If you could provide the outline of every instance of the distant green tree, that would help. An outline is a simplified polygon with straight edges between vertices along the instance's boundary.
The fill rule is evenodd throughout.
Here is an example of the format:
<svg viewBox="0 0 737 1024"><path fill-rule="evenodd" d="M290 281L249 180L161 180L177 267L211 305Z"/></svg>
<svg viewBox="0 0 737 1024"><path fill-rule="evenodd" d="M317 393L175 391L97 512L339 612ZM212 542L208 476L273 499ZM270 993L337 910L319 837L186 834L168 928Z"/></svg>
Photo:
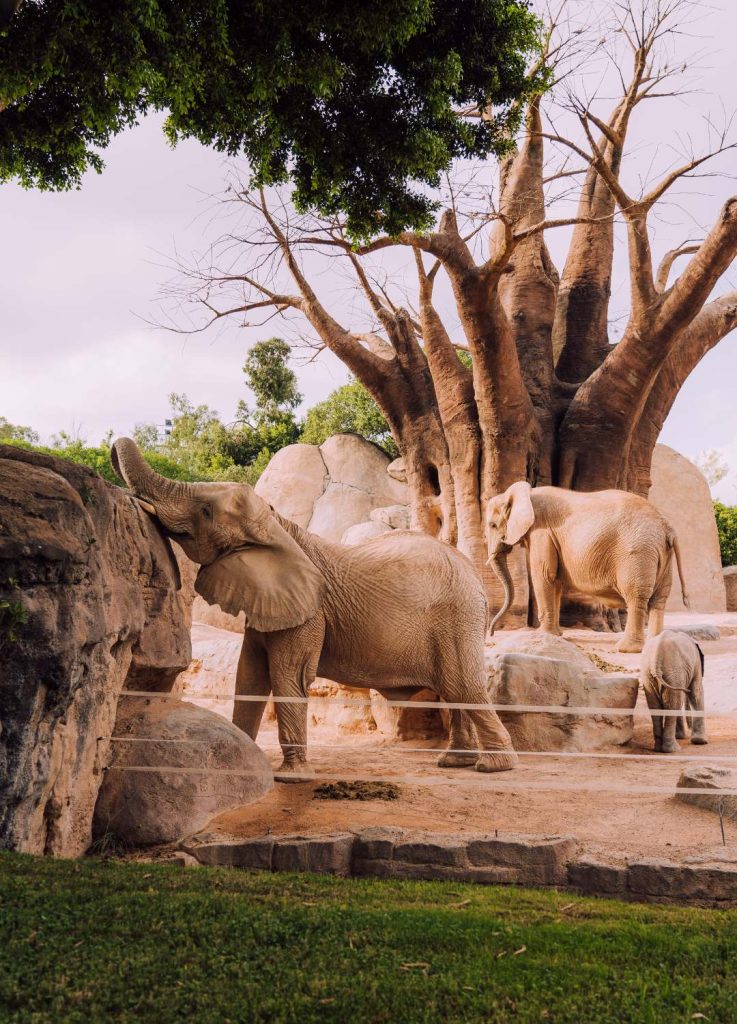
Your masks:
<svg viewBox="0 0 737 1024"><path fill-rule="evenodd" d="M717 500L714 504L714 508L719 538L722 566L728 566L737 565L737 506L727 506Z"/></svg>
<svg viewBox="0 0 737 1024"><path fill-rule="evenodd" d="M253 344L246 358L243 369L247 384L254 394L256 401L254 417L257 424L281 422L285 416L293 416L293 412L302 400L302 395L298 392L296 374L288 365L291 354L291 349L287 342L276 337ZM246 403L239 402L239 410L244 413L243 419L250 417Z"/></svg>
<svg viewBox="0 0 737 1024"><path fill-rule="evenodd" d="M22 441L31 444L37 444L39 440L39 434L30 427L12 424L4 417L0 416L0 443L7 443L17 441Z"/></svg>
<svg viewBox="0 0 737 1024"><path fill-rule="evenodd" d="M393 457L397 457L399 452L383 412L360 381L354 380L332 392L325 400L312 407L307 414L300 439L303 443L320 444L334 433L356 433L377 444Z"/></svg>
<svg viewBox="0 0 737 1024"><path fill-rule="evenodd" d="M224 435L222 451L237 465L254 467L251 476L256 472L256 463L263 468L275 452L299 439L301 428L295 416L295 410L303 398L297 387L297 376L288 364L291 353L289 344L280 338L272 338L255 344L247 355L243 368L246 381L256 400L253 411L242 399L238 404L236 424Z"/></svg>

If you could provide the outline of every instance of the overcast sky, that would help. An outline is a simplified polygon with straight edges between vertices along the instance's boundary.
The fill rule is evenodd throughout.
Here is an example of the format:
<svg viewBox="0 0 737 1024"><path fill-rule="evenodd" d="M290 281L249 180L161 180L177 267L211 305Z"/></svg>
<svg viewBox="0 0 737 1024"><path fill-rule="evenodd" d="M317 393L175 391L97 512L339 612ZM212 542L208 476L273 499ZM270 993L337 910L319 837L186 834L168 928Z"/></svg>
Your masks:
<svg viewBox="0 0 737 1024"><path fill-rule="evenodd" d="M184 256L203 245L210 230L211 194L219 189L226 169L223 158L191 141L171 150L164 141L159 119L151 118L116 139L105 155L104 175L89 174L80 192L44 194L6 185L0 189L2 323L0 327L0 413L11 421L32 426L46 438L61 429L96 442L105 432L128 433L136 422L164 422L169 392L185 392L193 401L210 404L228 421L244 391L241 369L246 349L260 338L279 332L278 322L258 331L232 329L189 337L146 326L144 318L157 318L157 292L170 273L163 265L176 249ZM703 92L673 101L658 101L642 114L628 168L630 184L647 175L653 159L671 160L677 131L693 127L695 145L705 138L701 119L710 112L719 120L737 107L734 42L737 37L737 4L729 3L706 12L698 27L699 38L687 38L681 54L688 62L697 48L710 51L700 82ZM708 448L721 448L733 471L718 493L737 501L737 332L705 358L682 390L660 439L689 456ZM734 180L707 177L682 190L656 231L656 257L714 220L724 199L737 190ZM346 379L345 370L335 358L324 354L314 363L297 368L306 406L315 403ZM617 259L612 307L627 308L627 285L625 260ZM565 252L565 234L548 238L559 267ZM737 156L729 153L719 165L723 171L737 170ZM737 268L720 283L719 290L737 286ZM319 285L323 298L330 295L331 281L324 276Z"/></svg>

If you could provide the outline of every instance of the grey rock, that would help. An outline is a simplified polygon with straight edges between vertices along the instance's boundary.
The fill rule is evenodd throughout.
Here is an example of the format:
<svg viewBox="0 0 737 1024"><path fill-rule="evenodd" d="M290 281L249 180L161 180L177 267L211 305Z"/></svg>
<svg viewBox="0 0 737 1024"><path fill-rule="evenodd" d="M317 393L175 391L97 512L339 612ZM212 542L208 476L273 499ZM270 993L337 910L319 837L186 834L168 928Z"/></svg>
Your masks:
<svg viewBox="0 0 737 1024"><path fill-rule="evenodd" d="M410 513L409 506L405 504L396 504L389 506L375 508L370 514L371 521L386 525L392 529L406 530L410 528Z"/></svg>
<svg viewBox="0 0 737 1024"><path fill-rule="evenodd" d="M721 637L721 633L717 626L709 624L688 624L686 625L669 627L672 631L684 633L696 641L718 641Z"/></svg>
<svg viewBox="0 0 737 1024"><path fill-rule="evenodd" d="M231 723L211 711L180 701L162 702L136 698L127 700L119 712L116 724L116 735L127 738L116 743L114 760L101 787L95 811L93 831L97 838L109 833L134 846L173 842L202 828L216 815L259 799L273 787L273 774L266 756L247 735Z"/></svg>
<svg viewBox="0 0 737 1024"><path fill-rule="evenodd" d="M434 836L429 835L421 839L395 843L394 849L394 860L404 862L464 867L468 865L468 846L467 842L449 836L441 835Z"/></svg>
<svg viewBox="0 0 737 1024"><path fill-rule="evenodd" d="M569 884L586 894L603 895L622 895L626 892L628 872L625 866L602 863L592 858L583 857L568 865L567 879Z"/></svg>
<svg viewBox="0 0 737 1024"><path fill-rule="evenodd" d="M355 858L374 860L388 860L392 859L395 844L402 841L406 834L404 830L398 828L384 827L376 827L374 828L366 829L359 833L355 840L353 852Z"/></svg>
<svg viewBox="0 0 737 1024"><path fill-rule="evenodd" d="M197 841L200 837L196 837L195 841L182 843L181 849L192 856L202 865L269 870L272 866L272 859L274 840L270 837L249 839Z"/></svg>
<svg viewBox="0 0 737 1024"><path fill-rule="evenodd" d="M712 811L718 814L721 810L723 817L737 821L737 795L723 794L723 790L737 791L737 770L724 767L702 765L700 766L689 766L682 771L677 784L679 789L704 789L713 790L713 793L698 793L678 792L677 797L680 801Z"/></svg>
<svg viewBox="0 0 737 1024"><path fill-rule="evenodd" d="M305 871L337 875L349 875L351 871L353 836L350 832L328 836L306 837L297 836L289 837L278 837L275 841L272 865L275 871L301 872Z"/></svg>
<svg viewBox="0 0 737 1024"><path fill-rule="evenodd" d="M521 631L492 648L487 667L490 698L497 705L512 705L590 707L608 707L628 710L634 708L637 699L638 677L617 673L604 673L580 650L565 639ZM499 712L517 750L556 750L589 751L629 742L633 736L634 724L632 715L585 715L573 713L507 712Z"/></svg>
<svg viewBox="0 0 737 1024"><path fill-rule="evenodd" d="M737 900L737 865L727 865L719 863L695 865L687 865L651 859L629 864L628 873L628 891L639 897L663 899L667 901L696 900L711 903L733 902Z"/></svg>
<svg viewBox="0 0 737 1024"><path fill-rule="evenodd" d="M526 884L565 884L568 862L575 856L577 841L572 837L495 837L474 838L468 845L469 862L475 866L487 867L492 866L513 869L518 873L517 881Z"/></svg>

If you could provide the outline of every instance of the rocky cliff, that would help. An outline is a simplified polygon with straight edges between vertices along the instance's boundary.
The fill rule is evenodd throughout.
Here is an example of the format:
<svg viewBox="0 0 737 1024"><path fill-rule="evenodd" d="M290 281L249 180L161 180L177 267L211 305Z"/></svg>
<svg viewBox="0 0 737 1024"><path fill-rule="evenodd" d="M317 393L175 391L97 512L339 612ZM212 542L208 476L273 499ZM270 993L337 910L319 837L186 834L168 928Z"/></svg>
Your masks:
<svg viewBox="0 0 737 1024"><path fill-rule="evenodd" d="M123 490L110 486L92 471L63 460L0 445L0 847L73 856L89 847L93 811L104 768L107 764L119 695L124 688L168 690L190 660L189 607L178 592L179 573L169 545L154 525Z"/></svg>

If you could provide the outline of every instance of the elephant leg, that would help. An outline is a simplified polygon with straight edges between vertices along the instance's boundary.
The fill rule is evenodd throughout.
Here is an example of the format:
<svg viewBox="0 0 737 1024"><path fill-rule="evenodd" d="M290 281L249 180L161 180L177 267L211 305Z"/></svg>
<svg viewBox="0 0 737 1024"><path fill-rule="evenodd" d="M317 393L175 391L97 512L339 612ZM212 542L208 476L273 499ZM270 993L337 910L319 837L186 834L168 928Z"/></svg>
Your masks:
<svg viewBox="0 0 737 1024"><path fill-rule="evenodd" d="M662 709L662 704L658 695L653 688L653 684L648 680L643 683L643 687L648 707L652 711L658 711ZM658 715L652 715L651 719L654 743L654 750L661 753L662 747L663 717Z"/></svg>
<svg viewBox="0 0 737 1024"><path fill-rule="evenodd" d="M650 607L648 615L648 636L653 637L662 633L664 626L664 607Z"/></svg>
<svg viewBox="0 0 737 1024"><path fill-rule="evenodd" d="M704 712L704 698L703 681L700 669L697 669L696 675L693 678L688 696L688 701L693 711ZM692 719L691 743L697 745L704 745L708 743L706 732L706 723L703 715L696 715Z"/></svg>
<svg viewBox="0 0 737 1024"><path fill-rule="evenodd" d="M531 575L541 628L545 632L556 635L561 635L559 620L560 599L558 577L558 553L551 538L539 530L530 542L530 559Z"/></svg>
<svg viewBox="0 0 737 1024"><path fill-rule="evenodd" d="M477 705L484 705L490 703L486 686L483 653L479 650L476 664L469 665L467 652L459 650L442 658L433 686L448 703L467 703ZM464 711L478 735L478 749L485 752L475 757L475 767L477 771L491 772L506 771L515 767L518 762L509 734L495 711L479 707ZM459 730L465 728L461 717L458 726ZM467 732L461 742L468 742Z"/></svg>
<svg viewBox="0 0 737 1024"><path fill-rule="evenodd" d="M235 691L236 697L271 696L271 685L267 657L261 634L256 634L247 629L245 632L236 674ZM266 705L266 701L236 700L233 707L232 722L255 741L258 733Z"/></svg>
<svg viewBox="0 0 737 1024"><path fill-rule="evenodd" d="M627 616L627 622L623 638L616 644L616 650L623 653L641 653L645 637L645 629L648 612L648 600L640 594L626 596Z"/></svg>
<svg viewBox="0 0 737 1024"><path fill-rule="evenodd" d="M447 768L462 767L472 767L478 759L477 746L478 741L473 723L468 713L453 708L450 712L450 736L447 750L441 756L438 761L438 766Z"/></svg>
<svg viewBox="0 0 737 1024"><path fill-rule="evenodd" d="M468 714L478 734L479 748L485 752L476 758L475 767L477 771L490 773L510 770L518 764L518 757L513 748L511 738L495 710L478 708L469 710ZM469 703L482 704L489 702L489 696L483 682L468 691L467 699Z"/></svg>
<svg viewBox="0 0 737 1024"><path fill-rule="evenodd" d="M662 746L661 748L663 753L674 753L680 751L680 746L677 741L676 736L676 724L678 720L676 716L668 716L664 718L662 741Z"/></svg>
<svg viewBox="0 0 737 1024"><path fill-rule="evenodd" d="M297 628L266 634L266 641L270 674L275 697L290 698L300 698L293 702L280 700L276 704L276 712L279 742L283 753L283 761L278 771L282 773L299 772L307 762L307 703L305 699L315 678L324 636L324 620L320 614Z"/></svg>

